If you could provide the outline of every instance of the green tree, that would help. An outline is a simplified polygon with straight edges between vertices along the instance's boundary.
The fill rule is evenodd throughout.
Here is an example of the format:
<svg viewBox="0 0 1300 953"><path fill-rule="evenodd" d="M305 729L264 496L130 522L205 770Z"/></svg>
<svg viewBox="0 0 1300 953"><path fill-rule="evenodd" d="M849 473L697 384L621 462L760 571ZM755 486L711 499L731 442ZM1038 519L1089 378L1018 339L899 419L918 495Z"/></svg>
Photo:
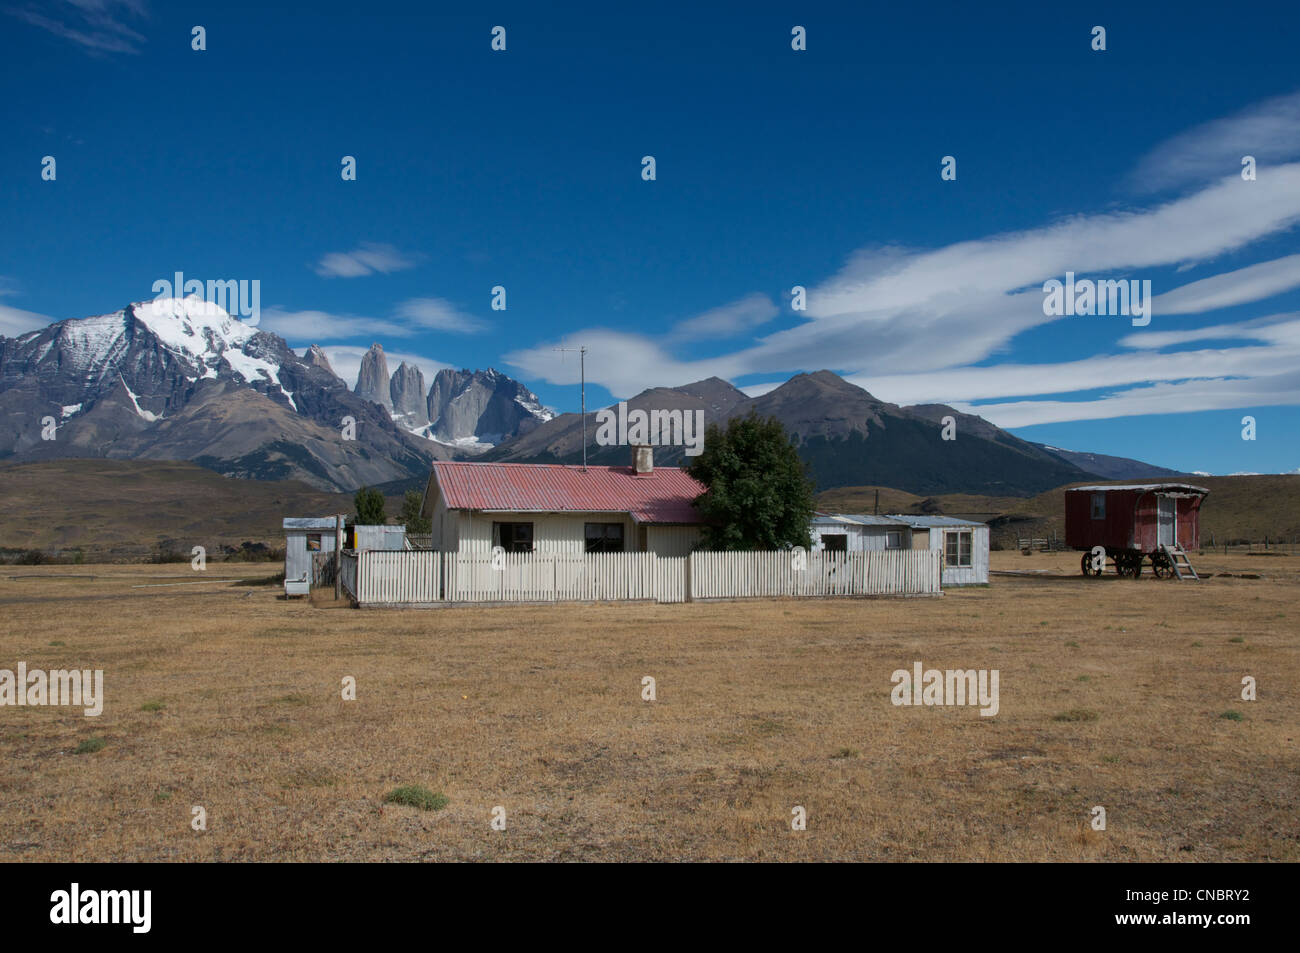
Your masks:
<svg viewBox="0 0 1300 953"><path fill-rule="evenodd" d="M714 423L707 429L704 450L693 462L689 471L707 490L694 503L707 522L701 535L704 548L716 550L772 550L811 545L810 522L815 511L813 496L814 485L779 419L762 419L751 411L749 417L732 419L724 431Z"/></svg>
<svg viewBox="0 0 1300 953"><path fill-rule="evenodd" d="M422 494L415 490L407 490L404 495L400 516L400 521L405 525L407 534L428 534L432 531L430 518L422 517L420 513L422 502Z"/></svg>
<svg viewBox="0 0 1300 953"><path fill-rule="evenodd" d="M356 514L355 525L378 525L386 523L385 502L384 496L378 489L374 489L363 486L357 492L354 498L354 503Z"/></svg>

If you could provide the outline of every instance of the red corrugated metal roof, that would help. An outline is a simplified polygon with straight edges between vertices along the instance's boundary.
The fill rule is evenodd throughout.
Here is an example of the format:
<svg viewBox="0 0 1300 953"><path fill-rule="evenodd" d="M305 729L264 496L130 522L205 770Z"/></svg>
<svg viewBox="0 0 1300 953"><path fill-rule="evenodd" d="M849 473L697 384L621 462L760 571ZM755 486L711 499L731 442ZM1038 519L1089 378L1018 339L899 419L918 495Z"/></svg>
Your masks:
<svg viewBox="0 0 1300 953"><path fill-rule="evenodd" d="M518 512L577 512L628 513L638 523L699 524L702 520L692 501L706 489L679 467L655 468L651 474L636 476L631 467L589 466L585 472L579 465L456 462L434 462L433 476L447 508Z"/></svg>

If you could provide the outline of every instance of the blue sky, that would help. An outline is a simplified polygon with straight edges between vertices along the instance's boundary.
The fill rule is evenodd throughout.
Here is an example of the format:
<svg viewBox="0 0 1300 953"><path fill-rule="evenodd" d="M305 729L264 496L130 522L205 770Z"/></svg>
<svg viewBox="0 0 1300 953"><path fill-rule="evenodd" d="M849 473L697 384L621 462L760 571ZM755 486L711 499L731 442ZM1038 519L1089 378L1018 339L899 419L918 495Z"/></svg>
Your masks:
<svg viewBox="0 0 1300 953"><path fill-rule="evenodd" d="M1296 471L1300 464L1300 85L1295 69L1295 4L1259 4L1237 15L1207 4L942 4L885 6L801 4L602 6L500 4L463 14L432 4L165 4L139 0L0 0L7 133L0 149L0 333L12 335L55 320L107 312L150 297L156 279L260 279L263 326L300 348L319 342L346 376L372 340L423 368L494 366L523 380L551 407L578 409L577 360L555 346L587 345L588 406L717 374L756 394L797 372L831 368L889 402L948 402L1034 440L1211 473ZM1127 316L1044 316L1042 284L1069 271L1093 279L1150 280L1155 301L1151 324L1135 328ZM791 310L792 286L808 288L806 311ZM807 27L807 50L791 50L792 26ZM356 181L341 180L342 156L357 158ZM956 157L956 180L940 179L941 157ZM1240 439L1244 415L1257 418L1257 440ZM56 157L57 180L41 180L43 156ZM207 50L191 50L192 26L205 27ZM506 51L490 50L495 25L506 27ZM1091 49L1093 26L1106 27L1106 51ZM1256 157L1256 180L1240 176L1243 155ZM656 157L656 180L641 179L644 155ZM496 285L506 288L506 311L489 307Z"/></svg>

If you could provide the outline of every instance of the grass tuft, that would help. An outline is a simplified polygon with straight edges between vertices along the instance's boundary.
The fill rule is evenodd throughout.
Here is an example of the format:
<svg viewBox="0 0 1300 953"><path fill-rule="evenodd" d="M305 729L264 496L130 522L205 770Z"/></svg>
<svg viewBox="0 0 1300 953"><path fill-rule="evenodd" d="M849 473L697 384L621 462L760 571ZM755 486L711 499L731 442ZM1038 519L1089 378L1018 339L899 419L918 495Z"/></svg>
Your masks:
<svg viewBox="0 0 1300 953"><path fill-rule="evenodd" d="M408 785L397 788L385 795L384 802L415 807L425 810L436 811L441 810L449 803L449 799L440 792L433 792L421 785Z"/></svg>
<svg viewBox="0 0 1300 953"><path fill-rule="evenodd" d="M74 750L74 754L81 754L98 752L106 746L106 741L100 737L91 737L80 742Z"/></svg>

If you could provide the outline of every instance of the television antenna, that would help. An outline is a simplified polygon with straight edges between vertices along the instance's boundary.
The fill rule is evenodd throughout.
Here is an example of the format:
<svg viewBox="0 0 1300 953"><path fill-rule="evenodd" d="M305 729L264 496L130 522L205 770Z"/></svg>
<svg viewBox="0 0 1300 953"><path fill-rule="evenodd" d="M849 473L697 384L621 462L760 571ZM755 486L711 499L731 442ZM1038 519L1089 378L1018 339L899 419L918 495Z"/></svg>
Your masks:
<svg viewBox="0 0 1300 953"><path fill-rule="evenodd" d="M586 346L571 346L567 347L556 347L552 350L563 352L577 351L580 355L582 434L582 465L583 473L587 472L587 448L586 425L585 394L585 355L588 350Z"/></svg>

